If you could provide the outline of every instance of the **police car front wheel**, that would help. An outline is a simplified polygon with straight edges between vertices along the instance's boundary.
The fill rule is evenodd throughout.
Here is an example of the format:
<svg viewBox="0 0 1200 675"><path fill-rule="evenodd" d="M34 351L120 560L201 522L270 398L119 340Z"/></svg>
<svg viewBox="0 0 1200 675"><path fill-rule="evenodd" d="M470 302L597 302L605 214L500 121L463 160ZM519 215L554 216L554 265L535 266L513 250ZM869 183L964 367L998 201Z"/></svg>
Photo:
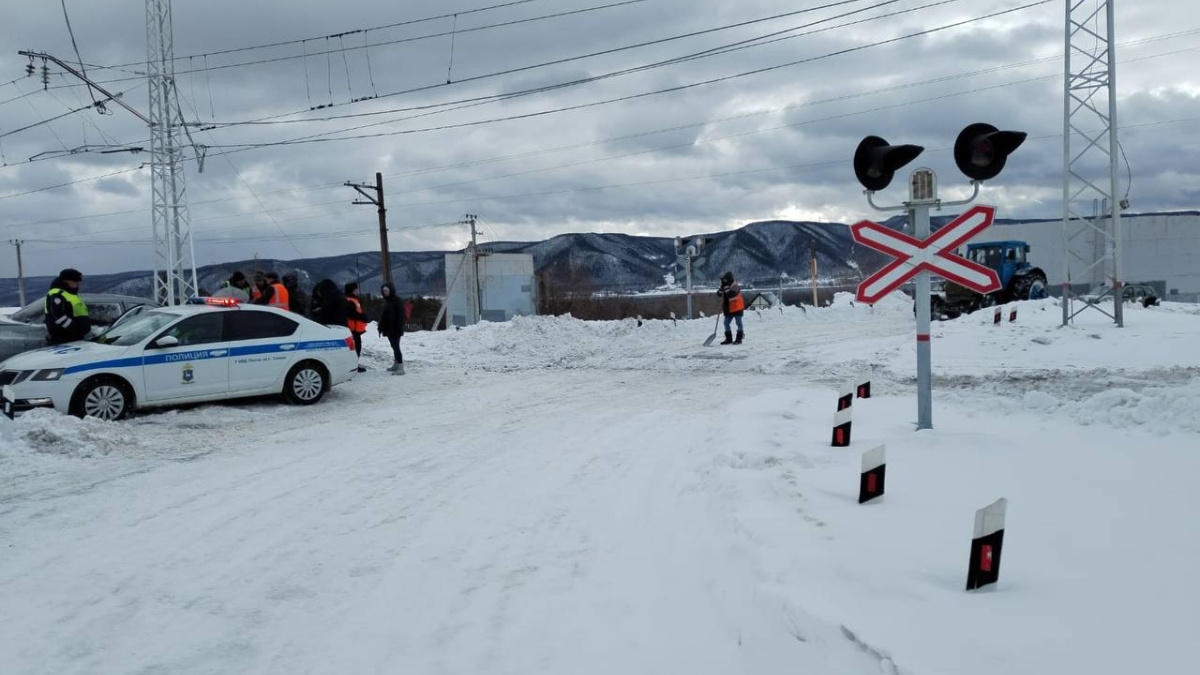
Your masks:
<svg viewBox="0 0 1200 675"><path fill-rule="evenodd" d="M72 404L72 414L79 417L94 417L105 420L112 421L124 418L132 407L132 396L127 386L118 380L110 378L98 378L84 383L76 392Z"/></svg>
<svg viewBox="0 0 1200 675"><path fill-rule="evenodd" d="M297 364L289 373L286 379L283 393L286 399L295 404L305 405L315 403L320 400L328 387L328 378L323 368L312 362Z"/></svg>

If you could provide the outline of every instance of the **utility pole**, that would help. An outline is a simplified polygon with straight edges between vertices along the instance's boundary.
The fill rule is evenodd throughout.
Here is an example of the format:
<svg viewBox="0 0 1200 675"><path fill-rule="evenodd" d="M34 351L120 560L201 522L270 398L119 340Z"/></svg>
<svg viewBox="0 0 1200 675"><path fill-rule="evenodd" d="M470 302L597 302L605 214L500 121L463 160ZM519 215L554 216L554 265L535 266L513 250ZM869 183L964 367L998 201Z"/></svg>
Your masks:
<svg viewBox="0 0 1200 675"><path fill-rule="evenodd" d="M25 287L23 273L23 265L22 261L21 248L23 241L18 239L14 239L9 242L14 245L16 249L18 277L18 281L19 303L23 308L26 304L26 300Z"/></svg>
<svg viewBox="0 0 1200 675"><path fill-rule="evenodd" d="M818 270L815 252L815 242L810 242L810 263L811 279L813 303L814 308L818 307Z"/></svg>
<svg viewBox="0 0 1200 675"><path fill-rule="evenodd" d="M470 309L474 318L473 323L478 324L481 320L481 290L479 276L477 239L476 214L466 214L464 220L460 223L469 225L471 229L471 239L468 249L468 258L473 279L469 286Z"/></svg>
<svg viewBox="0 0 1200 675"><path fill-rule="evenodd" d="M358 200L351 203L358 205L368 204L377 206L380 236L380 245L382 265L382 276L385 283L392 283L387 227L386 222L386 213L382 175L379 171L375 173L375 184L345 182L345 186L353 188L364 197L366 201ZM374 195L370 194L365 190L374 190Z"/></svg>

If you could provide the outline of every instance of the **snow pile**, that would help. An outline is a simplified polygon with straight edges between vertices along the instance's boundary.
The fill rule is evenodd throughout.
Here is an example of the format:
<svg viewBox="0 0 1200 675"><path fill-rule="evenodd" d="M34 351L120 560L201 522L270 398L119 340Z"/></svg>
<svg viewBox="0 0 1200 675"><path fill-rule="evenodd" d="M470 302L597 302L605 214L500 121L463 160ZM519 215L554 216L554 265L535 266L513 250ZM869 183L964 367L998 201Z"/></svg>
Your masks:
<svg viewBox="0 0 1200 675"><path fill-rule="evenodd" d="M133 427L125 424L107 422L94 418L81 419L61 414L49 409L36 409L19 416L13 425L13 441L6 449L14 454L21 452L34 452L73 458L90 458L106 456L118 451L127 451L139 446Z"/></svg>
<svg viewBox="0 0 1200 675"><path fill-rule="evenodd" d="M795 306L745 313L744 322L748 346L722 349L704 348L702 344L713 331L724 332L723 324L718 316L690 320L645 320L640 327L636 319L613 321L584 321L568 316L518 317L506 323L483 323L449 331L409 333L401 341L407 362L502 372L531 369L597 369L707 372L730 371L773 373L809 365L807 360L796 360L797 350L811 340L840 342L850 335L894 334L904 330L912 315L912 302L903 296L890 297L873 307L855 302L851 293L838 293L829 307L815 309ZM364 355L374 366L386 366L392 359L387 341L371 330L364 337Z"/></svg>

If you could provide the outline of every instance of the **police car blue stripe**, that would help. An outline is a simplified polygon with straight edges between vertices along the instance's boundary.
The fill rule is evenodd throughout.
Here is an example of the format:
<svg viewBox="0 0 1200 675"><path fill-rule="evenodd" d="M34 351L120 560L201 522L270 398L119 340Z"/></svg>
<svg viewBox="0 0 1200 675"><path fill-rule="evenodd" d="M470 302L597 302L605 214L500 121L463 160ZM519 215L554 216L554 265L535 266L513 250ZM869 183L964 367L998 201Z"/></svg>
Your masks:
<svg viewBox="0 0 1200 675"><path fill-rule="evenodd" d="M324 351L347 348L345 340L322 340L316 341L279 343L264 345L251 345L225 349L201 350L109 360L71 366L64 369L63 375L107 368L119 368L180 362L204 360L265 353L276 353L290 351Z"/></svg>
<svg viewBox="0 0 1200 675"><path fill-rule="evenodd" d="M118 359L77 365L68 367L63 370L63 375L91 370L107 368L115 368L134 367L142 365L142 357L134 357L132 358Z"/></svg>

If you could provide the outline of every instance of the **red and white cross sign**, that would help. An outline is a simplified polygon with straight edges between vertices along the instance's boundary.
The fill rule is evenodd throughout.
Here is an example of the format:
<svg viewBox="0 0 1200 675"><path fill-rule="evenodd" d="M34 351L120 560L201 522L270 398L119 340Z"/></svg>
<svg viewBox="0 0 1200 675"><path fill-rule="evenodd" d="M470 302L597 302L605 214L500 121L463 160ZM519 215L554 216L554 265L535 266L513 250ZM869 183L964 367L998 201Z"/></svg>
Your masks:
<svg viewBox="0 0 1200 675"><path fill-rule="evenodd" d="M873 304L925 269L980 293L990 293L1000 289L1000 281L995 271L957 255L955 250L993 224L996 208L991 206L977 205L940 229L924 241L887 228L877 223L863 220L851 227L853 238L856 242L894 257L895 261L889 264L859 284L856 298L861 302Z"/></svg>

